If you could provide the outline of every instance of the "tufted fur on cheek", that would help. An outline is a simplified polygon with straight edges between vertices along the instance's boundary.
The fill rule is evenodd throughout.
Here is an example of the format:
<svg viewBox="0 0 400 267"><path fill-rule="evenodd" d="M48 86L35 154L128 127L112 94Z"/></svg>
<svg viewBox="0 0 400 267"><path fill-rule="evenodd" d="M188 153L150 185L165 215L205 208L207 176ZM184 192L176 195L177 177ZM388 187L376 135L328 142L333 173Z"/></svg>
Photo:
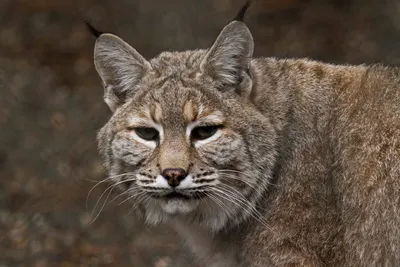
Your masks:
<svg viewBox="0 0 400 267"><path fill-rule="evenodd" d="M115 136L111 145L112 152L115 159L119 159L132 166L136 166L140 165L144 160L150 156L153 150L135 141L131 138L125 133L120 133Z"/></svg>
<svg viewBox="0 0 400 267"><path fill-rule="evenodd" d="M222 134L220 138L203 146L198 147L197 150L201 158L205 161L220 168L223 168L237 162L239 158L243 159L247 158L245 151L244 143L241 137L232 131L226 131Z"/></svg>

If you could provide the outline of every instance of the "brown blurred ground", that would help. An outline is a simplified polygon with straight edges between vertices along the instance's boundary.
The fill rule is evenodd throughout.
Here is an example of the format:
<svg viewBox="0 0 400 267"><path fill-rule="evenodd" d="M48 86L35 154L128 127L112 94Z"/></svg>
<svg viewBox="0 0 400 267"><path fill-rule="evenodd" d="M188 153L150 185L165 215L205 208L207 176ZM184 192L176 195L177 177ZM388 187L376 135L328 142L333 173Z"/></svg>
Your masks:
<svg viewBox="0 0 400 267"><path fill-rule="evenodd" d="M87 195L95 180L105 178L95 146L95 133L111 114L102 100L102 88L92 64L94 38L86 31L82 18L88 19L101 30L116 33L129 42L146 57L152 57L163 50L178 50L208 47L221 29L235 14L244 1L234 0L171 0L167 1L145 0L117 0L111 1L79 0L0 0L0 266L132 266L139 267L194 266L173 232L166 227L152 228L145 227L130 214L128 204L117 205L124 199L118 199L108 204L94 223L89 225L92 209L107 185L101 185L88 197L88 209L85 203ZM256 41L256 55L284 57L306 57L337 63L383 62L389 64L400 64L400 4L395 0L259 0L248 11L247 21ZM110 198L117 196L113 192Z"/></svg>

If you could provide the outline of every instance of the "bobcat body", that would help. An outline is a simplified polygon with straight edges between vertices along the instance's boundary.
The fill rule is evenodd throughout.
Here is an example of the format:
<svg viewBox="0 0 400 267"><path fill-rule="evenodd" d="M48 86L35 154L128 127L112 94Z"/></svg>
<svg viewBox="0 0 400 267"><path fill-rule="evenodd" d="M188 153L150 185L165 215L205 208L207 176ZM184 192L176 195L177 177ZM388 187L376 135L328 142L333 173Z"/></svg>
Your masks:
<svg viewBox="0 0 400 267"><path fill-rule="evenodd" d="M210 49L180 52L164 52L149 62L124 41L112 34L101 34L97 39L95 47L95 65L105 88L105 100L114 114L98 134L99 150L113 183L126 192L138 214L149 224L167 223L173 226L204 266L223 267L310 266L400 266L400 69L381 66L342 66L301 59L253 58L253 39L246 25L240 21L233 21L224 28Z"/></svg>

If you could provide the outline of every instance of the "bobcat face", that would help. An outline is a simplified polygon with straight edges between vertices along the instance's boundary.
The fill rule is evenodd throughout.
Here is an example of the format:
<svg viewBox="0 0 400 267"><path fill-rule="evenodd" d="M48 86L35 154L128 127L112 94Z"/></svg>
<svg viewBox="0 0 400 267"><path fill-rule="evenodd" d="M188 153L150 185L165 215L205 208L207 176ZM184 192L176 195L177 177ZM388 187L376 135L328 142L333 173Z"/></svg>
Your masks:
<svg viewBox="0 0 400 267"><path fill-rule="evenodd" d="M244 172L245 162L249 162L249 156L246 152L246 146L239 128L234 125L228 108L223 106L222 101L216 101L194 89L181 87L173 88L173 82L166 82L163 87L150 90L139 99L133 99L122 108L112 120L109 127L116 127L110 146L111 154L115 165L119 165L117 174L129 173L129 175L120 177L121 184L129 195L143 195L143 202L149 201L160 206L163 211L173 214L190 212L203 203L207 205L211 205L205 198L224 183L226 188L237 187L237 191L247 183L254 183L247 177L240 177L240 172ZM231 180L226 179L231 176Z"/></svg>
<svg viewBox="0 0 400 267"><path fill-rule="evenodd" d="M98 136L100 152L103 156L105 164L114 183L126 193L127 198L131 199L134 206L143 212L148 222L155 223L165 220L172 216L187 216L201 224L214 229L219 229L229 222L240 221L253 211L255 203L268 183L269 167L273 163L275 133L270 124L269 119L263 116L248 102L252 84L249 73L250 63L247 55L252 52L252 46L247 43L249 33L239 24L224 33L209 51L197 51L164 53L149 62L144 59L132 48L117 37L108 34L100 36L96 43L95 56L95 64L105 86L105 99L114 113L110 120L101 130ZM231 31L237 31L238 41L232 40L236 36ZM229 43L224 45L225 37L234 44Z"/></svg>

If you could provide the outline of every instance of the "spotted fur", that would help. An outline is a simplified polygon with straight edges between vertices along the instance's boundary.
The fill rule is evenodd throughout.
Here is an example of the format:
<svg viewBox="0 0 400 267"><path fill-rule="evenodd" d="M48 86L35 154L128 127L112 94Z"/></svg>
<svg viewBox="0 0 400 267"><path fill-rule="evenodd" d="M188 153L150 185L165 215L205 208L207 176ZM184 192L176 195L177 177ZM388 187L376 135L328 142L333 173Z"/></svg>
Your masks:
<svg viewBox="0 0 400 267"><path fill-rule="evenodd" d="M109 174L131 200L133 205L149 224L170 223L190 246L197 257L206 266L222 267L229 266L347 266L400 266L400 80L399 69L380 66L339 66L301 59L252 58L253 46L252 36L243 22L235 21L226 26L210 49L181 52L165 52L150 61L145 60L138 52L116 36L109 34L101 34L95 44L95 66L103 81L106 101L114 114L98 134L99 150ZM187 171L187 176L173 190L161 173L169 167ZM211 136L203 140L192 140L192 132L200 125L218 125L218 130ZM155 141L141 140L134 127L150 127L157 130L160 138ZM181 194L181 198L167 198L170 192Z"/></svg>

